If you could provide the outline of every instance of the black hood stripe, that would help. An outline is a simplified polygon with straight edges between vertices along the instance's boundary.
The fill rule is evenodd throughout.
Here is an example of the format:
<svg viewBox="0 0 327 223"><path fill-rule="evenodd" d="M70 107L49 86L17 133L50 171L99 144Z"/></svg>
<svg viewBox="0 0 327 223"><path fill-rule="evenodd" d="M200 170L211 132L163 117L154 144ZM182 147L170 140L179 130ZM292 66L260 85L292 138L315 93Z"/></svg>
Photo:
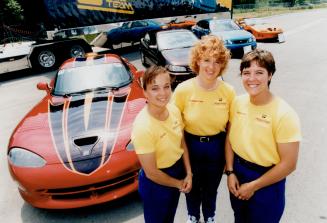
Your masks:
<svg viewBox="0 0 327 223"><path fill-rule="evenodd" d="M67 169L79 174L88 175L94 172L108 161L115 145L125 109L126 101L129 95L130 90L127 95L115 96L110 92L98 94L90 94L75 96L66 99L64 103L58 105L52 104L49 100L49 121L55 148L61 161ZM86 142L81 145L80 142ZM88 142L90 138L92 142Z"/></svg>

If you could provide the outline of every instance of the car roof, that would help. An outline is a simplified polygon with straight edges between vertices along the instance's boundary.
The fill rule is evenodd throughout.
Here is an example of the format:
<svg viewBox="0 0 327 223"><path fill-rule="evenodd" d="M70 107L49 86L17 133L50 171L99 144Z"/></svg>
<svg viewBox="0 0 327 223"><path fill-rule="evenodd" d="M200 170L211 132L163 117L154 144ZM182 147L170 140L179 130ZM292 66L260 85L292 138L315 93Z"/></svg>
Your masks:
<svg viewBox="0 0 327 223"><path fill-rule="evenodd" d="M193 32L187 29L181 28L175 29L177 28L173 28L171 29L165 29L155 30L151 30L148 32L151 36L156 34L160 32L161 33L169 33L184 32L188 32L192 33Z"/></svg>

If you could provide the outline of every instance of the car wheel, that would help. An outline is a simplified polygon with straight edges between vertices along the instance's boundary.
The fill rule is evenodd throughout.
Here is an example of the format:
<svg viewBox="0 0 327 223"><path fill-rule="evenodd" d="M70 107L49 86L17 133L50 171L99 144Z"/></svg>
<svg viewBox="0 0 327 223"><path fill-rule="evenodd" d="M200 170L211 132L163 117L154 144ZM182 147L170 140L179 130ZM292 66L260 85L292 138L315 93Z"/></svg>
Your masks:
<svg viewBox="0 0 327 223"><path fill-rule="evenodd" d="M69 54L70 52L69 56L74 58L83 57L85 56L85 51L83 47L79 45L73 45L71 48Z"/></svg>
<svg viewBox="0 0 327 223"><path fill-rule="evenodd" d="M143 52L141 50L140 53L141 61L143 65L143 66L148 67L149 67L149 65L146 60L146 58Z"/></svg>
<svg viewBox="0 0 327 223"><path fill-rule="evenodd" d="M59 58L56 58L55 52L50 49L42 49L38 51L37 51L33 58L31 58L32 68L38 71L47 71L52 70L56 68L57 60Z"/></svg>

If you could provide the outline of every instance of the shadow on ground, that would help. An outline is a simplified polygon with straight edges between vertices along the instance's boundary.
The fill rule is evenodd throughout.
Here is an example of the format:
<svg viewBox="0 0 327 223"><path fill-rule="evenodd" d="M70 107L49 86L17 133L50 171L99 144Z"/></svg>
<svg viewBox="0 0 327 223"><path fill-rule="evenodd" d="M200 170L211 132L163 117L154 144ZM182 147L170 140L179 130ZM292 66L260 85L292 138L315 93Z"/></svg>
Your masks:
<svg viewBox="0 0 327 223"><path fill-rule="evenodd" d="M117 200L99 205L89 207L73 209L59 210L48 210L35 208L26 203L23 206L21 210L21 217L23 223L53 223L51 222L60 223L88 223L92 222L101 223L111 223L123 222L128 221L143 214L142 203L137 191L127 196Z"/></svg>

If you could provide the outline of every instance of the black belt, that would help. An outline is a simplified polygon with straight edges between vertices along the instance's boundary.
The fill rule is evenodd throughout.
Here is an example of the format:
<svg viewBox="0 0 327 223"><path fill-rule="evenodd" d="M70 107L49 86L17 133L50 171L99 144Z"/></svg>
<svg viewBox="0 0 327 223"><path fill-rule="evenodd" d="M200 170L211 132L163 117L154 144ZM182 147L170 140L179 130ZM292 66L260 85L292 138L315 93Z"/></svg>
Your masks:
<svg viewBox="0 0 327 223"><path fill-rule="evenodd" d="M210 141L219 139L226 136L226 133L225 132L221 132L215 135L207 136L200 136L194 135L185 131L184 133L186 138L187 137L197 140L197 141L205 143L206 142L210 142Z"/></svg>
<svg viewBox="0 0 327 223"><path fill-rule="evenodd" d="M246 167L255 171L260 172L266 172L274 166L274 165L267 167L256 164L246 160L239 156L235 153L234 154L234 162L237 162Z"/></svg>

